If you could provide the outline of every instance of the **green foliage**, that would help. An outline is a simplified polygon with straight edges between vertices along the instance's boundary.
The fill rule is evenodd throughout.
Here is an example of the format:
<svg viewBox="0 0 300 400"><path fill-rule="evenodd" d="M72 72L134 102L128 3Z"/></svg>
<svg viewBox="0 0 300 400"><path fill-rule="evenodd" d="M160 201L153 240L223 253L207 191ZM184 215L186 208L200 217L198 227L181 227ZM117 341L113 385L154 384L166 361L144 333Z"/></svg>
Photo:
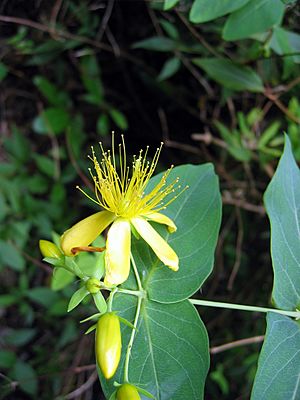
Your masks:
<svg viewBox="0 0 300 400"><path fill-rule="evenodd" d="M187 314L199 331L187 331L186 336L204 355L204 368L190 355L199 377L180 398L188 398L192 387L202 394L208 363L206 331L193 307L184 299L191 295L254 304L267 304L271 294L272 276L269 264L268 227L262 206L263 191L272 177L284 144L283 130L287 132L291 143L286 142L284 155L264 199L271 222L272 258L274 273L273 299L277 306L287 309L299 308L297 225L294 217L298 211L292 200L297 194L298 169L293 159L300 160L299 105L300 40L296 0L172 0L141 2L115 2L110 14L107 5L70 1L62 3L56 16L52 4L38 4L25 15L15 0L3 4L1 14L29 20L28 26L2 21L2 56L0 66L1 100L0 216L0 302L3 331L0 355L0 398L64 398L88 377L88 372L74 374L71 382L70 369L94 363L92 351L80 351L93 348L93 335L84 338L92 342L81 342L84 329L77 321L106 308L105 298L88 296L70 313L66 315L69 300L80 287L76 273L100 279L104 271L103 254L80 254L70 271L54 265L53 269L41 260L37 243L40 238L52 239L52 231L61 232L85 215L92 204L73 188L87 184L90 146L101 140L108 144L111 130L125 131L129 152L137 154L141 145L148 144L153 149L163 138L166 144L159 170L172 162L176 164L212 162L220 178L224 203L223 222L213 274L209 277L219 221L219 194L208 206L209 194L205 188L213 188L216 178L211 167L188 167L208 174L203 182L197 183L189 176L190 188L179 197L193 203L193 207L180 211L181 229L173 235L153 224L170 242L181 256L188 254L189 246L200 245L196 256L183 261L177 274L154 265L155 257L139 239L133 242L140 270L149 273L147 288L152 298L145 301L129 371L129 377L150 387L146 372L140 373L144 360L143 334L147 334L146 320L150 331L150 343L158 344L160 332L165 347L171 346L167 340L190 354L188 342L181 341L183 312ZM297 372L298 324L285 317L271 314L267 317L268 326L252 394L252 398L298 397L293 374ZM213 355L212 371L206 380L205 397L228 399L250 396L259 352L253 344ZM264 319L254 316L209 310L202 307L201 314L207 323L211 347L264 333ZM188 358L170 348L169 355L176 359L167 370L156 348L154 368L164 388L168 386L169 372L174 382L175 364L182 355L184 368ZM136 305L136 298L117 293L115 309L133 322L133 309L124 309ZM196 233L197 219L203 221L201 236L191 235L190 243L183 245L180 233L186 223ZM123 326L124 342L128 341L133 327ZM199 200L190 199L194 182ZM126 287L136 289L132 275ZM176 216L175 203L170 208L172 218ZM178 339L168 331L173 324ZM161 310L168 310L166 322L161 315ZM87 395L99 396L95 387ZM114 389L105 385L108 394ZM198 265L200 272L194 280Z"/></svg>
<svg viewBox="0 0 300 400"><path fill-rule="evenodd" d="M211 58L209 59L194 59L193 62L197 65L203 68L208 75L222 85L230 89L235 90L247 90L255 92L263 92L263 84L260 77L254 72L251 68L238 65L228 60L224 59Z"/></svg>
<svg viewBox="0 0 300 400"><path fill-rule="evenodd" d="M300 341L300 332L298 323L285 316L269 313L267 319L267 327L266 336L259 360L258 364L258 368L251 397L252 400L294 399L298 398L300 394L299 389L300 361L299 351Z"/></svg>
<svg viewBox="0 0 300 400"><path fill-rule="evenodd" d="M274 286L272 295L277 307L285 309L294 309L300 305L300 292L297 283L299 280L300 251L298 246L300 225L299 220L300 216L299 212L300 192L300 174L299 169L293 157L290 141L286 135L286 139L284 151L275 174L265 194L265 203L271 225L271 247L272 261L274 272Z"/></svg>
<svg viewBox="0 0 300 400"><path fill-rule="evenodd" d="M168 393L175 400L185 397L196 400L203 397L204 384L209 365L208 340L206 330L198 314L192 305L187 301L167 305L145 299L143 306L132 353L132 358L130 364L130 381L148 391L158 399L164 398ZM136 301L133 297L117 296L116 307L125 319L133 320ZM132 330L125 326L122 330L122 336L124 343L128 342ZM114 389L112 383L112 382L102 380L108 398ZM122 358L115 378L118 382L122 380L122 366L125 358Z"/></svg>

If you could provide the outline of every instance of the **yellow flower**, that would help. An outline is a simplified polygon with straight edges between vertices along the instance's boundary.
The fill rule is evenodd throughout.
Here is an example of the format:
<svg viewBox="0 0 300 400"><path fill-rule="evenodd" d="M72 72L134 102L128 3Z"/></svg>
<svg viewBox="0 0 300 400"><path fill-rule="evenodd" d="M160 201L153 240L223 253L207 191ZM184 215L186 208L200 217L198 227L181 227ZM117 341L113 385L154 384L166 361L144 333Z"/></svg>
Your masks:
<svg viewBox="0 0 300 400"><path fill-rule="evenodd" d="M122 135L122 142L119 146L120 173L117 172L114 145L113 141L112 152L103 150L101 143L102 159L99 164L93 149L91 159L94 163L95 175L90 171L95 185L96 200L89 198L105 209L80 221L63 234L61 240L61 247L65 254L70 256L81 250L88 250L91 243L111 224L107 236L106 244L105 263L106 271L105 280L107 284L115 285L120 284L128 278L130 269L131 231L132 227L150 246L159 259L172 270L177 271L179 267L178 257L172 248L167 243L155 230L148 221L153 221L167 226L170 233L176 231L176 226L170 218L159 212L167 207L177 196L176 194L164 204L164 198L180 187L176 185L179 178L168 184L166 180L173 166L164 173L160 180L152 190L145 194L145 190L156 167L162 146L157 149L152 162L147 161L148 146L145 154L141 150L138 156L134 157L131 168L127 165L125 145Z"/></svg>

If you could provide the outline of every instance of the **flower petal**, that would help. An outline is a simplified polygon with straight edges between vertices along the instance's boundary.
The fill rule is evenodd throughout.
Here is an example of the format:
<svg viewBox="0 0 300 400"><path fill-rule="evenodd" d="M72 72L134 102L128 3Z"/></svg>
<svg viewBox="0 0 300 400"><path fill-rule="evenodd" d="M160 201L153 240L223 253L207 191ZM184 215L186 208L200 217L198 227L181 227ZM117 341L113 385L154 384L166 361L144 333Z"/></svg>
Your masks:
<svg viewBox="0 0 300 400"><path fill-rule="evenodd" d="M136 218L132 218L131 221L134 227L141 236L150 246L161 261L170 268L175 271L177 271L179 267L179 262L177 254L174 251L168 244L155 230L145 219L138 217Z"/></svg>
<svg viewBox="0 0 300 400"><path fill-rule="evenodd" d="M61 247L65 255L72 256L71 249L74 247L87 246L94 241L109 224L111 224L116 217L115 214L108 211L101 211L90 216L80 221L74 225L69 229L65 231L61 238Z"/></svg>
<svg viewBox="0 0 300 400"><path fill-rule="evenodd" d="M176 231L177 229L176 225L174 223L170 218L163 214L157 212L153 212L153 213L146 214L145 216L147 219L148 220L153 221L158 223L167 225L167 227L170 233L172 233Z"/></svg>
<svg viewBox="0 0 300 400"><path fill-rule="evenodd" d="M131 236L131 232L130 223L127 219L118 218L112 225L108 232L106 244L105 264L106 272L105 279L105 283L112 285L117 285L123 283L128 277L130 269L130 256Z"/></svg>

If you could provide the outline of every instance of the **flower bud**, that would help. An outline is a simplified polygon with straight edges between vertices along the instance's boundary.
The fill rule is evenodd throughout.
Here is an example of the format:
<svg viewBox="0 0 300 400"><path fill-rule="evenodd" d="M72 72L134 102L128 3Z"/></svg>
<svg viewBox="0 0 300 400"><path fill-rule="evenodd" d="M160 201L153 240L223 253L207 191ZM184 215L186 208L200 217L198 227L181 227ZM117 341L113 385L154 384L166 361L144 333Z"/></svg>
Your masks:
<svg viewBox="0 0 300 400"><path fill-rule="evenodd" d="M58 247L52 242L47 240L40 240L39 243L39 247L41 252L44 257L59 258L63 255L62 254Z"/></svg>
<svg viewBox="0 0 300 400"><path fill-rule="evenodd" d="M117 315L113 313L106 313L98 320L96 328L95 346L96 358L97 362L103 374L106 379L110 379L115 373L119 364L121 353L121 349L122 345L121 340L121 334L120 323L119 319Z"/></svg>
<svg viewBox="0 0 300 400"><path fill-rule="evenodd" d="M101 284L99 279L95 278L91 278L89 279L88 279L85 285L86 285L86 288L91 294L95 294L99 292Z"/></svg>
<svg viewBox="0 0 300 400"><path fill-rule="evenodd" d="M116 400L140 400L140 397L136 387L128 383L126 383L119 387L119 388L117 391Z"/></svg>

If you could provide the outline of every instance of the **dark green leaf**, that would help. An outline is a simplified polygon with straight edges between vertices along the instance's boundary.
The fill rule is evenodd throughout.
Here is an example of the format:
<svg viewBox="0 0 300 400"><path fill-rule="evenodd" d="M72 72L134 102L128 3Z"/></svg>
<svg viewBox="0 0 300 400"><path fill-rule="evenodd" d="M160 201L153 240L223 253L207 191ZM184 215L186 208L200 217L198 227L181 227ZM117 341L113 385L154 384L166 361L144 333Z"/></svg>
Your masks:
<svg viewBox="0 0 300 400"><path fill-rule="evenodd" d="M55 165L54 160L47 157L43 155L35 154L34 153L33 158L34 158L39 169L39 170L45 174L50 177L53 177L55 173Z"/></svg>
<svg viewBox="0 0 300 400"><path fill-rule="evenodd" d="M234 0L236 1L228 0L195 0L191 9L189 17L190 21L194 23L201 23L213 20L217 18L230 13L244 6L250 0Z"/></svg>
<svg viewBox="0 0 300 400"><path fill-rule="evenodd" d="M0 82L7 76L8 72L8 70L6 66L1 61L0 64Z"/></svg>
<svg viewBox="0 0 300 400"><path fill-rule="evenodd" d="M190 186L180 197L168 206L164 213L174 221L177 227L177 231L171 234L159 224L155 224L155 228L167 241L176 252L179 257L179 271L175 272L162 264L154 254L146 242L142 239L138 240L134 239L132 244L133 252L137 266L143 279L143 284L148 291L149 298L156 301L169 303L179 301L187 298L199 289L211 271L213 266L215 248L218 235L221 217L221 202L218 181L211 164L194 166L186 165L174 168L167 179L171 182L180 176L180 187ZM161 178L161 174L151 179L148 191Z"/></svg>
<svg viewBox="0 0 300 400"><path fill-rule="evenodd" d="M273 313L268 313L267 320L267 329L264 342L258 362L258 368L251 396L251 400L295 400L300 398L300 388L299 384L300 370L300 333L299 324L285 316Z"/></svg>
<svg viewBox="0 0 300 400"><path fill-rule="evenodd" d="M0 295L0 308L3 307L8 307L13 304L17 303L20 299L18 295L8 294L2 294L4 295ZM0 353L1 355L1 351Z"/></svg>
<svg viewBox="0 0 300 400"><path fill-rule="evenodd" d="M116 109L111 109L110 108L109 113L114 123L122 130L127 130L128 128L128 123L125 115L121 112Z"/></svg>
<svg viewBox="0 0 300 400"><path fill-rule="evenodd" d="M65 131L68 126L70 122L70 116L66 110L62 108L51 107L46 109L38 116L34 119L33 124L33 129L36 133L45 134L59 134Z"/></svg>
<svg viewBox="0 0 300 400"><path fill-rule="evenodd" d="M271 181L264 195L264 200L271 226L271 253L274 272L274 283L272 295L277 307L285 309L292 310L300 306L300 249L299 245L300 229L300 171L294 159L289 138L286 135L284 151L277 168L276 172Z"/></svg>
<svg viewBox="0 0 300 400"><path fill-rule="evenodd" d="M54 302L58 300L59 297L57 293L46 287L36 287L27 291L27 297L33 301L47 308L49 308Z"/></svg>
<svg viewBox="0 0 300 400"><path fill-rule="evenodd" d="M21 271L23 270L25 266L25 262L24 258L20 255L19 251L10 242L6 242L2 240L0 240L0 261L1 261L3 265L7 265L8 266L16 271Z"/></svg>
<svg viewBox="0 0 300 400"><path fill-rule="evenodd" d="M94 55L90 55L82 58L81 63L81 76L83 83L85 87L88 92L88 96L85 96L85 99L93 104L100 105L103 103L104 97L104 91L101 79L100 70L96 57Z"/></svg>
<svg viewBox="0 0 300 400"><path fill-rule="evenodd" d="M1 349L0 354L0 368L6 369L11 368L14 364L16 360L16 356L15 353L9 350Z"/></svg>
<svg viewBox="0 0 300 400"><path fill-rule="evenodd" d="M132 46L135 49L143 49L157 51L164 52L171 51L176 49L176 42L172 39L161 36L162 37L158 36L154 37L148 38L147 39L137 42Z"/></svg>
<svg viewBox="0 0 300 400"><path fill-rule="evenodd" d="M49 80L42 76L35 76L33 80L34 83L49 102L51 105L64 108L70 104L70 100L67 93L62 91L58 88L52 83Z"/></svg>
<svg viewBox="0 0 300 400"><path fill-rule="evenodd" d="M263 92L264 88L260 77L249 67L243 66L226 59L213 58L205 59L197 58L193 60L194 63L204 69L208 76L227 88L239 91L248 90L254 92Z"/></svg>
<svg viewBox="0 0 300 400"><path fill-rule="evenodd" d="M109 118L107 114L101 114L97 121L97 132L102 136L107 136L109 133L110 127L110 123Z"/></svg>
<svg viewBox="0 0 300 400"><path fill-rule="evenodd" d="M284 13L284 5L281 0L252 0L243 7L231 14L227 20L223 32L223 38L226 40L238 40L250 37L255 34L264 32L276 25L281 23Z"/></svg>
<svg viewBox="0 0 300 400"><path fill-rule="evenodd" d="M130 361L130 381L154 395L157 400L167 399L178 400L186 399L193 400L199 400L203 399L204 386L209 364L208 339L205 328L195 308L187 301L169 305L144 300L141 309L141 313L132 350ZM136 304L135 297L117 295L115 306L123 317L133 322ZM127 346L132 329L122 324L122 334L123 348ZM123 377L124 357L124 352L114 380L121 382ZM115 389L111 382L102 380L107 398Z"/></svg>
<svg viewBox="0 0 300 400"><path fill-rule="evenodd" d="M169 78L175 74L179 70L180 66L180 60L176 57L174 57L166 61L162 68L161 72L159 74L157 79L160 81L162 81Z"/></svg>
<svg viewBox="0 0 300 400"><path fill-rule="evenodd" d="M34 396L37 394L38 386L37 374L31 366L31 365L20 360L18 360L15 365L13 370L13 374L21 389L28 394Z"/></svg>
<svg viewBox="0 0 300 400"><path fill-rule="evenodd" d="M27 329L23 328L25 329L11 330L9 333L4 339L7 344L15 346L22 346L30 342L36 333L36 329Z"/></svg>

